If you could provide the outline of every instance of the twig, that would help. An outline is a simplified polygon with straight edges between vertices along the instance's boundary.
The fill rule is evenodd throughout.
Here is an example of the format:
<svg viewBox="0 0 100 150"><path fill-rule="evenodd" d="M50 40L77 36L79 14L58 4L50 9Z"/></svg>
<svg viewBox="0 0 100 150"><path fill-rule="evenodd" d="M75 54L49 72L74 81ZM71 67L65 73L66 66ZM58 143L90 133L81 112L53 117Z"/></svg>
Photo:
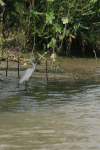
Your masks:
<svg viewBox="0 0 100 150"><path fill-rule="evenodd" d="M8 56L7 58L7 62L6 73L6 77L7 77L8 65Z"/></svg>
<svg viewBox="0 0 100 150"><path fill-rule="evenodd" d="M19 56L18 59L18 79L20 77L19 74Z"/></svg>
<svg viewBox="0 0 100 150"><path fill-rule="evenodd" d="M47 81L48 83L48 79L47 70L47 59L46 62L46 75Z"/></svg>
<svg viewBox="0 0 100 150"><path fill-rule="evenodd" d="M93 51L95 55L96 63L96 68L97 66L97 58L95 50L93 50Z"/></svg>

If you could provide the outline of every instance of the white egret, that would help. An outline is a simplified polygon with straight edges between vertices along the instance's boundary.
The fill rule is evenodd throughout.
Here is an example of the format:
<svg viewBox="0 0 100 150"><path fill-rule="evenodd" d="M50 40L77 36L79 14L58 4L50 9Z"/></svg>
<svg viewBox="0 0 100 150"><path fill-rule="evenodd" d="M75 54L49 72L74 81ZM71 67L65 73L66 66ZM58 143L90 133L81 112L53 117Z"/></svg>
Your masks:
<svg viewBox="0 0 100 150"><path fill-rule="evenodd" d="M25 87L26 86L27 88L27 82L35 70L35 64L31 61L35 60L35 58L31 58L30 63L32 64L32 68L27 69L22 75L22 76L19 81L19 85L20 84L25 81L26 81Z"/></svg>

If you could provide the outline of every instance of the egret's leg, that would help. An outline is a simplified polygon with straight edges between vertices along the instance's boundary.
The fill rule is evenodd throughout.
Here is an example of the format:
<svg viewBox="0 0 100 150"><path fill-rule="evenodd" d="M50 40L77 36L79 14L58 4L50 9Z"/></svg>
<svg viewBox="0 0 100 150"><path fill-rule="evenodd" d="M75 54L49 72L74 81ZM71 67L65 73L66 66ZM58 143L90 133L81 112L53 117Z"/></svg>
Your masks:
<svg viewBox="0 0 100 150"><path fill-rule="evenodd" d="M18 89L19 87L19 82L18 84Z"/></svg>
<svg viewBox="0 0 100 150"><path fill-rule="evenodd" d="M27 91L27 85L28 87L27 82L27 80L25 83L26 89Z"/></svg>
<svg viewBox="0 0 100 150"><path fill-rule="evenodd" d="M26 90L26 92L28 88L30 90L28 87L28 81L25 82Z"/></svg>

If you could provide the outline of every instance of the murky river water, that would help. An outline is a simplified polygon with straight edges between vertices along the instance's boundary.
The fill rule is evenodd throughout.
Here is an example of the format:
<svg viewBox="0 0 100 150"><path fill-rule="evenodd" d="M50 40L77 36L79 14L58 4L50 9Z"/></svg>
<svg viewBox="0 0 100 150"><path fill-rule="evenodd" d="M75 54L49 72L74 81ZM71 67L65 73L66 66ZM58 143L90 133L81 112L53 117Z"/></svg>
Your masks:
<svg viewBox="0 0 100 150"><path fill-rule="evenodd" d="M41 79L35 81L35 80L31 79L29 84L30 90L29 92L24 91L24 85L20 85L18 89L16 85L17 81L12 78L10 85L4 83L0 90L0 150L60 150L68 150L66 149L82 150L93 149L100 150L100 84L92 83L69 83L65 81L52 81L47 84L45 80Z"/></svg>

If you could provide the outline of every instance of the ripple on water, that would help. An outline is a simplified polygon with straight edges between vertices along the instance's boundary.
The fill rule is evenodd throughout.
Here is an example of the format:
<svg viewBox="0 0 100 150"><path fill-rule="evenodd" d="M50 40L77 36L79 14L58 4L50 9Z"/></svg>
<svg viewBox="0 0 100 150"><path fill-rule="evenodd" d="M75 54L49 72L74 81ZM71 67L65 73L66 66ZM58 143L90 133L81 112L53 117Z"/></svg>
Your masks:
<svg viewBox="0 0 100 150"><path fill-rule="evenodd" d="M100 93L100 85L96 84L93 85L79 84L76 83L70 84L63 82L52 82L47 84L42 81L38 83L33 86L29 88L32 90L27 92L20 89L22 88L13 88L17 86L13 85L10 88L10 92L4 88L0 93L2 93L0 101L1 110L0 115L0 142L3 144L0 144L0 150L8 148L12 150L16 148L17 149L25 150L30 149L41 149L46 150L50 149L55 150L67 149L80 149L84 150L89 149L95 149L100 150L100 123L99 125L100 119L100 99L99 101ZM18 92L11 92L15 89ZM6 93L5 97L2 95ZM20 86L25 88L22 85ZM11 83L15 84L15 82Z"/></svg>

